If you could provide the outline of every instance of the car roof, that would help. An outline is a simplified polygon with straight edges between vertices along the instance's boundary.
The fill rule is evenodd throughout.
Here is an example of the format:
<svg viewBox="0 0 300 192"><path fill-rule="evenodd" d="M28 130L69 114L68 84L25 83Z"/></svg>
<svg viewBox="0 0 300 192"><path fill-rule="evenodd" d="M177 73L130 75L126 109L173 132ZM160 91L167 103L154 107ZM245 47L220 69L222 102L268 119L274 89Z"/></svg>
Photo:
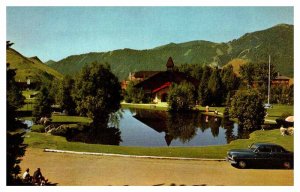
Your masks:
<svg viewBox="0 0 300 192"><path fill-rule="evenodd" d="M261 146L279 146L282 147L280 145L272 143L253 143L254 145Z"/></svg>

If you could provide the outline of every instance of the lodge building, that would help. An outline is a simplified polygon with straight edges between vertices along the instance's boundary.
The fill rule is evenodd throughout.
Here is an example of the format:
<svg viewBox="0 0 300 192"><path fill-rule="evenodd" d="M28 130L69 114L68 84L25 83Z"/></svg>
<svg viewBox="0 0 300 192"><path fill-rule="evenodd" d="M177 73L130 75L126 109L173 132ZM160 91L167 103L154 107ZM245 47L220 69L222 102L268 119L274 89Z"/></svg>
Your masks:
<svg viewBox="0 0 300 192"><path fill-rule="evenodd" d="M142 88L145 92L147 94L152 98L153 102L157 103L162 102L166 102L167 100L168 93L169 89L172 84L179 84L184 81L192 83L195 87L197 90L199 83L199 81L194 78L188 76L184 73L174 70L174 64L173 60L170 56L166 64L166 71L163 71L155 72L147 78L144 79L135 85L136 88Z"/></svg>

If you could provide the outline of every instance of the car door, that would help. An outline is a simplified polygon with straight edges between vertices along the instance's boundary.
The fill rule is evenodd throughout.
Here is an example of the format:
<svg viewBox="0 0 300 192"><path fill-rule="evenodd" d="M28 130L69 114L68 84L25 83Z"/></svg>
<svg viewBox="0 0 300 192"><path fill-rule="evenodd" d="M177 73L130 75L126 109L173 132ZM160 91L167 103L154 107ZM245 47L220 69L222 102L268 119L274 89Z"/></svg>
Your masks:
<svg viewBox="0 0 300 192"><path fill-rule="evenodd" d="M268 165L271 161L271 154L272 148L269 146L259 146L256 151L256 163L260 165Z"/></svg>
<svg viewBox="0 0 300 192"><path fill-rule="evenodd" d="M286 152L282 147L278 146L273 146L272 149L271 155L272 163L277 165L281 165L281 164L284 160L288 158L288 154L286 154Z"/></svg>

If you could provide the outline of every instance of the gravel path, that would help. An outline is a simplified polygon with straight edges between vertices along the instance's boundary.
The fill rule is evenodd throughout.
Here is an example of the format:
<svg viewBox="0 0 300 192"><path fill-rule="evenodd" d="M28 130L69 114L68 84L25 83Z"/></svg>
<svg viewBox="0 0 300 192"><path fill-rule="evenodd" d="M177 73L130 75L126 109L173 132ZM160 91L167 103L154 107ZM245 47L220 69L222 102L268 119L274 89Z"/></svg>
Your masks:
<svg viewBox="0 0 300 192"><path fill-rule="evenodd" d="M43 152L43 149L28 148L21 164L22 172L29 167L31 175L37 167L41 168L43 175L53 183L66 186L73 185L80 185L107 186L111 185L116 186L132 185L137 186L157 186L164 185L168 186L173 185L203 186L207 185L211 186L222 185L230 186L241 185L253 185L257 186L264 185L293 185L294 176L294 170L268 169L248 169L242 170L232 167L229 163L222 161L179 160L161 159L137 158L106 156L85 155L62 153Z"/></svg>

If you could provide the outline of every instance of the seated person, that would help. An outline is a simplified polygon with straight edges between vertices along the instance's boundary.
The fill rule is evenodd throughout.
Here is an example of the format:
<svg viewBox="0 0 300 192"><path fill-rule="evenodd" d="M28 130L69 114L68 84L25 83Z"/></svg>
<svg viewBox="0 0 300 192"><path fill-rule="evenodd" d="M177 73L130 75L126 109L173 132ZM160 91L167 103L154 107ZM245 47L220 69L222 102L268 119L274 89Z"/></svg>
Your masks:
<svg viewBox="0 0 300 192"><path fill-rule="evenodd" d="M22 177L23 181L27 183L31 182L32 177L31 177L29 173L29 169L28 167L24 173L23 173Z"/></svg>
<svg viewBox="0 0 300 192"><path fill-rule="evenodd" d="M36 168L38 169L34 172L33 177L33 182L39 185L43 184L41 183L45 183L48 181L46 180L45 179L42 174L40 168Z"/></svg>

